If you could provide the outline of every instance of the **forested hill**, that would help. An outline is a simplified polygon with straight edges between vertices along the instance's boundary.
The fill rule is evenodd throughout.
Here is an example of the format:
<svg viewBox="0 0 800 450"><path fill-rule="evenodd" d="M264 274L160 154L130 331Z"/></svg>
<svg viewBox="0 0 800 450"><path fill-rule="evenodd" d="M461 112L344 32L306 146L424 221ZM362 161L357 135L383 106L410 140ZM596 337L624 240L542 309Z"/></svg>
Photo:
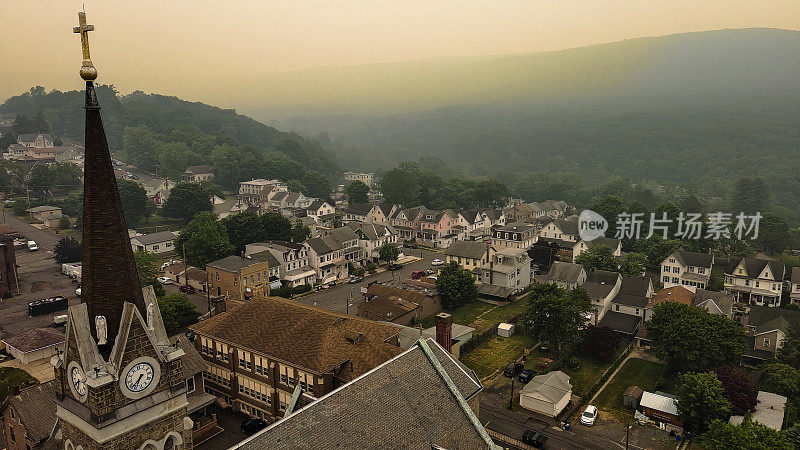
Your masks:
<svg viewBox="0 0 800 450"><path fill-rule="evenodd" d="M189 164L210 164L215 167L218 182L226 187L233 188L239 181L256 177L277 178L290 182L310 194L327 195L329 180L334 178L339 169L335 156L316 143L291 133L283 132L230 110L226 110L196 102L189 102L176 98L137 91L125 96L119 95L112 86L100 85L97 89L107 136L113 155L146 171L153 172L158 164L158 172L177 179ZM84 93L80 91L61 92L56 90L49 92L38 86L25 93L6 100L0 107L0 112L11 113L32 118L42 114L56 137L82 142L84 129ZM43 130L16 130L20 132L31 132Z"/></svg>

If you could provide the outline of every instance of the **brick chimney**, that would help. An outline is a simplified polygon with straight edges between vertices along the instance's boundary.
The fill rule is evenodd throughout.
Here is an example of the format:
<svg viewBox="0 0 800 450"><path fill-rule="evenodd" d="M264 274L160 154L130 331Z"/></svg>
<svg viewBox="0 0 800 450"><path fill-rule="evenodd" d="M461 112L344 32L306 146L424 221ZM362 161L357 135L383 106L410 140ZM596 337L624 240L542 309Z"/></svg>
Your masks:
<svg viewBox="0 0 800 450"><path fill-rule="evenodd" d="M452 340L452 328L453 320L452 315L443 312L435 315L436 339L437 343L443 347L447 352L451 352Z"/></svg>

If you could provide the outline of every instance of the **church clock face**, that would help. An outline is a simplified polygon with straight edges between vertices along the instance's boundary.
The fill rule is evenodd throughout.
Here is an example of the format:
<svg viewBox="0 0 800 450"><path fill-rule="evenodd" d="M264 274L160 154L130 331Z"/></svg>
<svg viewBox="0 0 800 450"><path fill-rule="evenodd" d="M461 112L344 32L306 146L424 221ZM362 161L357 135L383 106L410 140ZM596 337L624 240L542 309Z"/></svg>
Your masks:
<svg viewBox="0 0 800 450"><path fill-rule="evenodd" d="M133 399L141 398L149 394L154 390L160 379L160 364L153 358L145 356L134 359L127 364L120 374L119 382L121 390L126 397Z"/></svg>
<svg viewBox="0 0 800 450"><path fill-rule="evenodd" d="M82 402L86 400L87 394L86 378L84 372L80 366L75 360L68 365L67 372L67 376L70 388L74 397L78 400Z"/></svg>

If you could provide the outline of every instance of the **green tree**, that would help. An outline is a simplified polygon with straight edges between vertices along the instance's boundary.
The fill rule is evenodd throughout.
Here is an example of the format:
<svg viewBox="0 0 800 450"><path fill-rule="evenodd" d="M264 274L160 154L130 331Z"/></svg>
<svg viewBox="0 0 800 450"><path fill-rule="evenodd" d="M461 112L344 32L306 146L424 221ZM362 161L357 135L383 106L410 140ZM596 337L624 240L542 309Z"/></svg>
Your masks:
<svg viewBox="0 0 800 450"><path fill-rule="evenodd" d="M142 221L147 219L149 212L148 206L149 200L146 194L145 188L133 181L127 180L118 180L118 187L123 209L128 226L134 226Z"/></svg>
<svg viewBox="0 0 800 450"><path fill-rule="evenodd" d="M266 236L264 232L263 223L260 217L254 213L250 212L242 212L242 213L231 215L219 221L225 226L231 243L236 254L241 254L245 251L246 245L265 239Z"/></svg>
<svg viewBox="0 0 800 450"><path fill-rule="evenodd" d="M159 271L157 254L142 250L138 250L134 252L134 258L140 282L143 287L154 284L159 284L155 281Z"/></svg>
<svg viewBox="0 0 800 450"><path fill-rule="evenodd" d="M641 275L645 272L647 259L645 255L639 253L629 252L624 255L620 260L619 271L624 274L631 275Z"/></svg>
<svg viewBox="0 0 800 450"><path fill-rule="evenodd" d="M694 372L680 374L677 389L677 405L679 414L683 420L684 428L694 433L703 433L708 430L710 424L715 420L727 420L731 413L731 405L724 395L724 387L713 372Z"/></svg>
<svg viewBox="0 0 800 450"><path fill-rule="evenodd" d="M447 264L442 267L437 278L436 285L441 298L443 307L449 310L471 302L477 300L477 287L473 276L471 272L461 267L454 261Z"/></svg>
<svg viewBox="0 0 800 450"><path fill-rule="evenodd" d="M330 181L323 173L315 170L307 170L300 180L306 187L308 191L307 193L309 196L323 198L328 198L331 192Z"/></svg>
<svg viewBox="0 0 800 450"><path fill-rule="evenodd" d="M410 163L404 163L384 173L380 181L380 187L386 201L392 203L407 205L415 205L419 204L420 198L420 176L419 169L416 164Z"/></svg>
<svg viewBox="0 0 800 450"><path fill-rule="evenodd" d="M60 217L58 228L62 230L70 229L71 225L71 223L67 217L68 216L62 215L61 219Z"/></svg>
<svg viewBox="0 0 800 450"><path fill-rule="evenodd" d="M186 252L188 263L196 267L205 268L208 263L233 254L234 246L230 243L225 225L217 221L213 213L203 212L194 217L180 233L175 242L175 246L178 253Z"/></svg>
<svg viewBox="0 0 800 450"><path fill-rule="evenodd" d="M785 396L791 400L796 399L800 393L800 371L790 365L775 361L771 361L760 368L762 373L759 383L760 389L765 391L774 393Z"/></svg>
<svg viewBox="0 0 800 450"><path fill-rule="evenodd" d="M679 208L674 204L670 202L664 203L657 206L654 212L656 220L668 220L666 239L671 239L675 237L677 232L678 220L677 220L680 213ZM664 239L663 229L654 229L652 233Z"/></svg>
<svg viewBox="0 0 800 450"><path fill-rule="evenodd" d="M756 241L756 245L763 251L770 254L779 254L790 245L791 241L790 227L786 220L775 214L767 213L760 219L758 235Z"/></svg>
<svg viewBox="0 0 800 450"><path fill-rule="evenodd" d="M121 155L124 160L148 172L154 172L163 144L156 137L152 130L144 125L132 127L124 127L122 137L123 142Z"/></svg>
<svg viewBox="0 0 800 450"><path fill-rule="evenodd" d="M267 213L261 216L264 235L264 240L269 240L290 241L292 237L292 225L288 218L285 217L278 213Z"/></svg>
<svg viewBox="0 0 800 450"><path fill-rule="evenodd" d="M54 247L54 260L59 264L77 262L82 260L82 247L81 242L74 237L66 237L59 240Z"/></svg>
<svg viewBox="0 0 800 450"><path fill-rule="evenodd" d="M197 322L199 315L195 305L189 300L187 295L182 293L171 293L158 299L158 304L166 331L168 336L172 336L183 331L191 325Z"/></svg>
<svg viewBox="0 0 800 450"><path fill-rule="evenodd" d="M574 262L582 265L587 272L598 270L617 271L617 263L613 254L613 250L606 245L598 245L584 251L576 258Z"/></svg>
<svg viewBox="0 0 800 450"><path fill-rule="evenodd" d="M756 450L793 450L795 447L784 434L771 428L753 421L752 416L747 415L739 426L726 421L717 419L710 423L709 430L698 437L697 441L704 449L713 450L747 449Z"/></svg>
<svg viewBox="0 0 800 450"><path fill-rule="evenodd" d="M566 346L574 342L577 338L586 321L585 317L591 310L591 302L585 290L581 289L566 290L553 284L535 284L528 296L528 303L522 317L521 322L531 333L534 340L540 340L548 342L552 345L561 353Z"/></svg>
<svg viewBox="0 0 800 450"><path fill-rule="evenodd" d="M763 178L757 177L741 177L734 183L730 205L731 211L735 214L741 212L752 214L758 212L764 213L769 204L770 196L770 190Z"/></svg>
<svg viewBox="0 0 800 450"><path fill-rule="evenodd" d="M800 324L792 324L786 330L786 335L782 343L781 348L778 349L777 356L778 361L791 366L796 369L800 369Z"/></svg>
<svg viewBox="0 0 800 450"><path fill-rule="evenodd" d="M647 323L647 336L652 342L653 353L667 363L669 371L673 373L688 371L705 371L724 365L735 365L739 360L745 348L744 339L744 331L741 325L721 315L714 315L700 308L674 302L666 302L655 306L652 318Z"/></svg>
<svg viewBox="0 0 800 450"><path fill-rule="evenodd" d="M345 189L345 192L348 196L348 200L349 204L358 203L368 203L368 194L370 190L369 186L365 183L361 181L357 180L348 184Z"/></svg>
<svg viewBox="0 0 800 450"><path fill-rule="evenodd" d="M211 212L213 208L209 195L201 185L193 183L178 183L172 189L167 199L162 208L162 215L167 218L177 219L185 223L187 223L198 214L204 212Z"/></svg>
<svg viewBox="0 0 800 450"><path fill-rule="evenodd" d="M592 205L591 209L605 218L608 223L608 229L605 236L615 236L617 231L617 217L626 210L623 203L617 195L609 195L604 198L596 202Z"/></svg>
<svg viewBox="0 0 800 450"><path fill-rule="evenodd" d="M308 239L311 235L311 229L300 220L296 220L292 226L291 233L292 238L292 242L301 243Z"/></svg>
<svg viewBox="0 0 800 450"><path fill-rule="evenodd" d="M388 263L392 263L398 259L400 251L399 247L393 243L384 243L379 249L379 259Z"/></svg>
<svg viewBox="0 0 800 450"><path fill-rule="evenodd" d="M658 271L663 261L677 248L682 245L680 240L664 240L655 235L647 239L642 239L636 242L635 249L637 253L645 254L647 261L647 268Z"/></svg>
<svg viewBox="0 0 800 450"><path fill-rule="evenodd" d="M68 216L72 217L76 217L82 213L82 207L83 199L82 194L72 193L63 200L61 205L63 213Z"/></svg>

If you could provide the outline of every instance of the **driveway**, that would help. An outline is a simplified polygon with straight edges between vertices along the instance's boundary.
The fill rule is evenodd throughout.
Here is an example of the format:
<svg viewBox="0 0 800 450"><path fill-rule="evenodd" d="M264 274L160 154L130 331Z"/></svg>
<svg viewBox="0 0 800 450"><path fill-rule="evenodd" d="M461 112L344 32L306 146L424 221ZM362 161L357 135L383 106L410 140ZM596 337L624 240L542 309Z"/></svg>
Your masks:
<svg viewBox="0 0 800 450"><path fill-rule="evenodd" d="M418 270L424 270L432 268L431 261L436 258L443 259L442 254L425 249L402 249L404 254L424 258L405 265L400 269L394 272L388 271L365 277L363 282L351 285L344 281L331 288L300 297L295 298L298 302L317 306L339 312L355 314L357 305L364 301L360 292L361 287L366 287L371 283L377 281L382 282L394 279L399 280L410 278L413 271ZM349 309L347 300L352 295L353 300Z"/></svg>

